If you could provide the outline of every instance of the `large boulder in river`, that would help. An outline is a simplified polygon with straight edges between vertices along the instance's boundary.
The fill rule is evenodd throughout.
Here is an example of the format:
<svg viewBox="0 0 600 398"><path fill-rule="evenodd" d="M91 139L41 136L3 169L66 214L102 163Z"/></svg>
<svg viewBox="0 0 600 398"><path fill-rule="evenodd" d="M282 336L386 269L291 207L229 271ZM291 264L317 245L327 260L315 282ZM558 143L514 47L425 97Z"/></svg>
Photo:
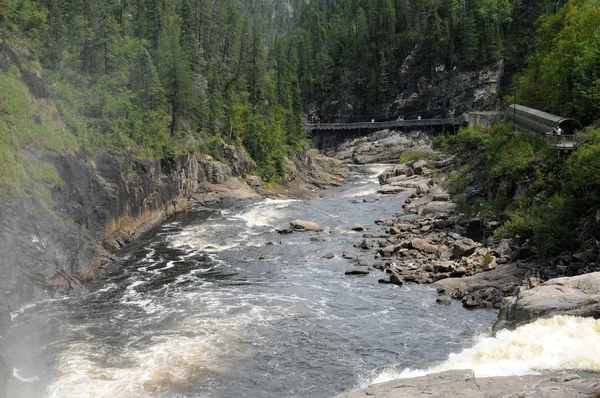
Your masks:
<svg viewBox="0 0 600 398"><path fill-rule="evenodd" d="M408 165L404 164L401 164L388 169L378 176L378 178L380 185L385 185L389 184L391 178L403 175L409 177L414 174L412 169Z"/></svg>
<svg viewBox="0 0 600 398"><path fill-rule="evenodd" d="M506 328L512 329L540 318L551 317L557 315L567 315L600 318L600 272L596 272L579 276L558 278L548 281L532 289L520 291L516 297L505 303L493 328L494 332Z"/></svg>
<svg viewBox="0 0 600 398"><path fill-rule="evenodd" d="M322 228L315 223L310 221L297 220L293 220L295 221L290 222L290 226L293 230L300 231L309 231L322 232L324 228Z"/></svg>

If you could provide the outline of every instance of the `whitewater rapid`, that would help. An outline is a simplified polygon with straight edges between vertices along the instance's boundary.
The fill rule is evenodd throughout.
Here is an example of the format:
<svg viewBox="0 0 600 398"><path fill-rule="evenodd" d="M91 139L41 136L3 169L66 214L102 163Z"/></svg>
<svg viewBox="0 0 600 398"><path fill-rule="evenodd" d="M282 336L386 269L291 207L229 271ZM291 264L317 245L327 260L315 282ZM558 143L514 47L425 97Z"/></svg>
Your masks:
<svg viewBox="0 0 600 398"><path fill-rule="evenodd" d="M477 337L473 346L455 354L451 354L448 359L438 365L423 370L415 370L390 367L364 385L385 382L390 380L422 376L433 373L461 369L472 369L477 377L510 376L531 375L546 371L580 370L600 373L600 320L569 316L556 316L550 319L540 319L530 324L522 326L513 331L505 330L498 332L495 337L483 335Z"/></svg>

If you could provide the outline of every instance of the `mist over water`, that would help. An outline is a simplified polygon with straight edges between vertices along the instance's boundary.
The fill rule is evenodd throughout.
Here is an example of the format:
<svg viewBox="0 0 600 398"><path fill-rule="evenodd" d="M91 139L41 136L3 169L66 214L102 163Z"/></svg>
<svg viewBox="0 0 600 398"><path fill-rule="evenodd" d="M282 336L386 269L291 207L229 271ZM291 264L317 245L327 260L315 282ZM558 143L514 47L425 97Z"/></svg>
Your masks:
<svg viewBox="0 0 600 398"><path fill-rule="evenodd" d="M44 301L12 313L13 324L2 339L16 370L8 388L10 398L57 397L326 397L357 388L371 381L412 374L407 369L433 370L474 365L482 375L509 371L509 364L520 358L518 372L536 371L548 355L554 355L556 366L585 362L585 357L575 356L561 365L562 353L545 351L546 346L501 333L496 340L484 337L496 316L496 311L465 311L458 302L450 306L437 306L435 289L417 285L395 286L378 284L379 270L365 277L344 276L344 271L353 267L340 257L362 235L349 230L355 222L371 227L374 220L401 212L402 196L382 196L377 203L363 203L360 196L377 192L376 178L385 166L369 166L354 169L346 186L325 190L321 201L244 200L196 209L171 219L152 234L121 252L123 259L104 270L101 277L89 284L87 294ZM317 233L278 235L275 230L286 226L293 219L311 220L326 228L321 241L310 241ZM549 340L556 330L584 330L581 321L567 319L545 325ZM574 331L566 333L560 343L582 341ZM588 332L598 333L598 326L585 323ZM337 256L331 260L322 259L330 251ZM540 336L537 329L525 335ZM591 362L583 367L598 366Z"/></svg>

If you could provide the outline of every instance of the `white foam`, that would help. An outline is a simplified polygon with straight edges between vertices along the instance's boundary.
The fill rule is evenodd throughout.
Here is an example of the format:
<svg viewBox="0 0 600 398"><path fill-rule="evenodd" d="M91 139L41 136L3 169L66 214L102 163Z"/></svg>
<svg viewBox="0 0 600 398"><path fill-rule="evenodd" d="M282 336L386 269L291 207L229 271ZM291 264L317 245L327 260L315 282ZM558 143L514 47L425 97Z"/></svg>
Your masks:
<svg viewBox="0 0 600 398"><path fill-rule="evenodd" d="M13 369L13 376L19 380L23 382L32 382L40 380L37 378L39 377L26 377L20 374L21 370L22 369L14 368Z"/></svg>
<svg viewBox="0 0 600 398"><path fill-rule="evenodd" d="M600 321L589 318L558 316L551 319L541 319L512 331L505 330L498 333L496 337L478 337L474 346L456 354L451 354L445 362L425 370L404 369L399 371L392 368L387 369L366 384L379 383L395 379L414 377L455 369L472 369L477 377L486 377L534 374L545 371L575 370L600 371Z"/></svg>
<svg viewBox="0 0 600 398"><path fill-rule="evenodd" d="M366 196L374 194L377 192L378 188L373 187L373 188L362 189L356 190L350 190L344 194L338 197L344 198Z"/></svg>
<svg viewBox="0 0 600 398"><path fill-rule="evenodd" d="M274 221L287 217L287 214L282 210L289 207L293 203L298 201L296 200L281 200L265 199L265 200L256 204L249 210L239 214L234 215L229 219L240 219L245 221L248 227L252 228L256 227L273 226Z"/></svg>
<svg viewBox="0 0 600 398"><path fill-rule="evenodd" d="M24 305L20 308L17 310L10 313L11 321L13 321L19 317L23 312L30 308L36 307L37 303L32 303L34 304L28 304Z"/></svg>

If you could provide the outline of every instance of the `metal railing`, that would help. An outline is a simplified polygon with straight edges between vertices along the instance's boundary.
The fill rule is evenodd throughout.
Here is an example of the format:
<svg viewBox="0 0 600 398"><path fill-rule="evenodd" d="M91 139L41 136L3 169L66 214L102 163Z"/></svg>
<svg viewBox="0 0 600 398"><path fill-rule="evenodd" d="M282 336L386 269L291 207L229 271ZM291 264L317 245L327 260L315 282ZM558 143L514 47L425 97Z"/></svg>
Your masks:
<svg viewBox="0 0 600 398"><path fill-rule="evenodd" d="M546 133L546 142L549 147L564 149L568 149L575 148L578 144L576 140L575 135L555 135L551 133Z"/></svg>
<svg viewBox="0 0 600 398"><path fill-rule="evenodd" d="M432 119L418 119L400 120L381 122L370 122L348 123L321 123L305 124L304 127L307 130L338 130L361 129L382 129L394 127L432 126L447 125L461 125L467 123L463 117L458 118Z"/></svg>

